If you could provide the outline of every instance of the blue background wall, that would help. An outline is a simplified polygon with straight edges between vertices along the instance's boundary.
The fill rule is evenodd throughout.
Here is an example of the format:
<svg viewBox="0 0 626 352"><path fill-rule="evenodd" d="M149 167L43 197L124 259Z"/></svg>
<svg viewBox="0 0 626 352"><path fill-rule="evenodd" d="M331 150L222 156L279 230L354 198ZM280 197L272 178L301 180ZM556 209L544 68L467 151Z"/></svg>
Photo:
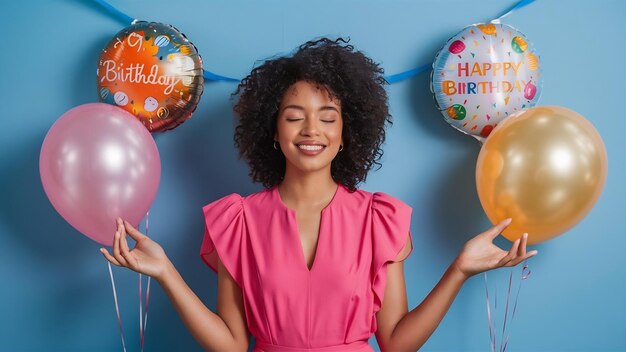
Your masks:
<svg viewBox="0 0 626 352"><path fill-rule="evenodd" d="M57 118L72 107L97 100L95 76L98 53L115 33L125 26L91 1L6 1L0 10L4 47L0 60L0 99L2 107L0 141L0 351L103 351L122 350L106 264L96 243L79 234L56 213L43 192L38 171L39 150L45 134ZM623 18L626 14L625 1L537 1L504 20L527 35L541 56L545 87L539 104L566 106L586 116L602 135L609 154L609 173L604 192L589 216L567 234L538 246L539 255L531 260L532 277L524 282L509 344L509 351L626 351L626 270L623 259L626 246L625 187L624 84L626 80ZM226 76L243 77L257 60L289 51L306 40L323 35L351 36L353 44L381 63L389 75L431 62L445 41L468 24L490 20L516 1L388 1L372 0L346 1L140 1L110 1L132 17L176 25L198 47L207 69ZM412 227L415 250L405 266L410 309L421 302L468 238L490 226L475 192L474 167L480 144L448 126L434 107L426 73L412 79L389 86L390 103L395 122L388 135L382 169L371 174L363 189L390 193L414 207ZM150 233L163 246L188 283L213 310L216 302L216 275L201 263L198 254L203 228L201 206L233 191L245 195L261 188L248 180L246 164L238 160L232 141L231 93L236 85L229 83L208 83L195 116L174 131L157 136L163 170L159 191L151 212ZM466 284L437 331L422 349L426 351L485 351L489 349L484 279L478 275ZM159 286L153 284L145 351L200 351ZM115 268L128 350L138 350L137 280L135 273ZM500 282L500 305L509 270L489 273L489 283Z"/></svg>

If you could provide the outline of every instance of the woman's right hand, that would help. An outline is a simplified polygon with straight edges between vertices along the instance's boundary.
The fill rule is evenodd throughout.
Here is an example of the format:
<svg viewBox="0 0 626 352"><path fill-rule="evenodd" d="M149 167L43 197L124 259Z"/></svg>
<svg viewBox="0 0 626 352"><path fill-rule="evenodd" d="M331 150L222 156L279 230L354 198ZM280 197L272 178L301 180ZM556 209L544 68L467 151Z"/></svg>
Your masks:
<svg viewBox="0 0 626 352"><path fill-rule="evenodd" d="M141 233L126 221L122 221L122 218L117 218L117 229L113 243L113 251L112 255L104 248L99 249L108 261L115 265L125 267L137 272L150 276L158 280L164 274L169 263L169 260L161 246L157 243L153 241L147 236ZM136 242L135 247L130 251L126 237L127 232Z"/></svg>

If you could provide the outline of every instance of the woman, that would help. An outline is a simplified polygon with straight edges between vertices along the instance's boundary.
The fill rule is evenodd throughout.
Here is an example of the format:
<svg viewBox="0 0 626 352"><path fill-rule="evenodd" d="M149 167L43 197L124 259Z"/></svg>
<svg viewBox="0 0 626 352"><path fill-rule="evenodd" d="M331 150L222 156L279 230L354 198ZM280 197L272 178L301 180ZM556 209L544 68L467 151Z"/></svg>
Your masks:
<svg viewBox="0 0 626 352"><path fill-rule="evenodd" d="M390 122L382 68L341 39L332 41L325 38L302 45L293 56L268 60L242 81L235 93L240 98L235 107L239 120L235 133L235 143L250 166L251 178L265 186L265 190L244 197L233 193L204 207L206 227L200 256L218 275L217 314L209 310L187 286L159 245L119 218L112 254L103 249L103 254L110 262L154 277L164 289L188 328L204 349L220 351L246 351L252 334L258 340L254 351L373 351L366 340L374 333L383 351L417 350L423 345L441 321L464 282L474 274L503 266L513 266L537 253L526 251L526 234L516 241L507 253L493 245L492 241L511 221L507 219L469 241L432 291L419 306L408 312L402 261L413 251L410 229L411 207L385 193L370 193L356 188L382 154L381 146L385 138L385 125ZM126 232L138 243L130 250L126 240Z"/></svg>

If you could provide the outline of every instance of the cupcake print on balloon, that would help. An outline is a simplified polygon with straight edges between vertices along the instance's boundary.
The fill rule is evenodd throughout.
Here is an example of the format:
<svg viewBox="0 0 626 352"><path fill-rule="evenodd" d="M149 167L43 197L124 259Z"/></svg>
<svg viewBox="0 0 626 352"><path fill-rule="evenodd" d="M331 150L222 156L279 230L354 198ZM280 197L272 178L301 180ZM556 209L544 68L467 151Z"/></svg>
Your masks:
<svg viewBox="0 0 626 352"><path fill-rule="evenodd" d="M433 65L431 80L431 86L436 102L446 121L459 130L480 140L484 140L498 123L514 112L536 105L541 93L542 81L537 53L522 33L507 25L488 23L468 26L449 40L437 55Z"/></svg>
<svg viewBox="0 0 626 352"><path fill-rule="evenodd" d="M119 106L135 115L151 133L173 129L190 117L196 108L203 90L203 76L202 61L194 45L174 27L160 23L139 21L120 31L101 52L97 73L98 81L98 93L101 101Z"/></svg>

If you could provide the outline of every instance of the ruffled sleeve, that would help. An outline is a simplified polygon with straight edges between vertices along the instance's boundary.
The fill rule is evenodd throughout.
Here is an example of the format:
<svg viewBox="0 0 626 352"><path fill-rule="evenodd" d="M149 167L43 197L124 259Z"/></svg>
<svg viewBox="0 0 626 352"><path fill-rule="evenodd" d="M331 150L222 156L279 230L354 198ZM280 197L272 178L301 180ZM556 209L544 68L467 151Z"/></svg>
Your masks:
<svg viewBox="0 0 626 352"><path fill-rule="evenodd" d="M205 228L203 241L201 246L200 255L203 261L213 270L217 273L217 258L218 256L228 271L240 287L242 287L242 267L241 263L242 247L242 240L244 228L243 203L243 198L239 195L234 193L217 200L203 207L205 222Z"/></svg>
<svg viewBox="0 0 626 352"><path fill-rule="evenodd" d="M380 310L383 302L387 278L387 264L391 262L402 261L408 257L413 250L412 239L410 232L410 224L412 208L398 199L384 193L378 192L373 194L372 205L372 246L373 254L372 277L372 288L374 295L374 313ZM407 255L403 258L396 259L407 243L407 237L410 241L410 249Z"/></svg>

